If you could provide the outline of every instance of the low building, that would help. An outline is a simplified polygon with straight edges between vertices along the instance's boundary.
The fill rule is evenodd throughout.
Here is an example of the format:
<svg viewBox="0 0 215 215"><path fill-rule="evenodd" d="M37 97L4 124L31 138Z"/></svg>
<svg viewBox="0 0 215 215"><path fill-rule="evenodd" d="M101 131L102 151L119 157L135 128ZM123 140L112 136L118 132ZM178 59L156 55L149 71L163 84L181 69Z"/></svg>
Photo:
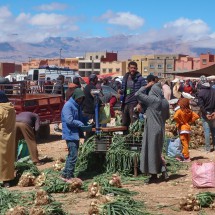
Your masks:
<svg viewBox="0 0 215 215"><path fill-rule="evenodd" d="M78 69L78 58L67 58L61 59L57 58L49 59L31 59L30 57L29 62L22 63L22 73L26 73L31 69L35 69L40 67L49 66L64 67L77 71Z"/></svg>
<svg viewBox="0 0 215 215"><path fill-rule="evenodd" d="M170 73L175 71L175 61L181 57L185 56L187 55L175 54L163 54L161 55L154 55L154 59L149 59L148 64L149 62L148 70L148 74L151 74L159 77L160 78L169 78L173 76L171 75L166 73Z"/></svg>

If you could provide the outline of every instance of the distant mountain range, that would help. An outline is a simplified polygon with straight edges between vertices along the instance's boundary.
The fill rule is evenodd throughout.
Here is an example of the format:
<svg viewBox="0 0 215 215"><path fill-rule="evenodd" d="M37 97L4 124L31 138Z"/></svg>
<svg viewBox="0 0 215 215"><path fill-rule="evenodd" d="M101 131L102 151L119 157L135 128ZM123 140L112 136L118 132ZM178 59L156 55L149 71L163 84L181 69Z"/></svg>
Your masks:
<svg viewBox="0 0 215 215"><path fill-rule="evenodd" d="M135 43L134 37L122 35L117 36L107 37L81 38L75 38L69 37L65 38L59 37L52 37L48 38L42 42L38 43L33 43L13 42L7 43L9 42L0 43L0 62L14 62L19 63L24 62L28 62L29 57L34 58L60 58L60 49L62 49L61 54L61 58L72 57L78 57L83 56L87 52L95 52L99 51L118 52L118 60L124 60L129 59L133 55L163 54L184 54L189 55L194 57L198 56L202 53L207 53L209 48L193 48L187 44L178 44L175 40L162 41L151 43L142 44L137 41ZM215 52L215 49L210 49L211 53Z"/></svg>

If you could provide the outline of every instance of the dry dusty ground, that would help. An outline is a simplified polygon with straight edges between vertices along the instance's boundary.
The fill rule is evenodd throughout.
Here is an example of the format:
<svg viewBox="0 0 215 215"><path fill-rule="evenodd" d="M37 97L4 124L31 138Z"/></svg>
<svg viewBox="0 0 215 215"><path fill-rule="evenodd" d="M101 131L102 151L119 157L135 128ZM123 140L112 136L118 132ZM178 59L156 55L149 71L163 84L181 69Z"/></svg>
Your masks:
<svg viewBox="0 0 215 215"><path fill-rule="evenodd" d="M148 211L156 215L160 214L165 215L184 215L188 214L209 215L215 214L215 212L210 209L206 209L202 212L188 212L179 210L179 199L189 193L197 193L201 191L208 191L215 192L215 188L207 189L197 189L192 186L190 166L195 161L207 161L211 160L215 161L215 152L208 153L208 154L203 151L197 150L190 150L192 162L188 164L189 168L186 170L182 170L176 174L170 176L170 180L167 182L162 182L158 184L154 184L146 185L141 181L131 182L123 186L139 193L138 195L133 198L145 201L146 206ZM76 194L72 193L62 194L54 194L53 196L59 201L63 203L63 208L71 214L74 215L86 215L90 205L91 199L87 198L87 193L85 192ZM51 128L51 135L48 141L41 141L38 145L39 153L41 158L45 156L51 157L55 160L61 157L65 157L67 153L66 148L65 142L61 140L61 135L59 132L58 134L53 132L53 128ZM39 167L40 170L51 167L55 161L53 161ZM19 187L12 187L11 190L20 189ZM26 189L35 189L33 188L23 188Z"/></svg>

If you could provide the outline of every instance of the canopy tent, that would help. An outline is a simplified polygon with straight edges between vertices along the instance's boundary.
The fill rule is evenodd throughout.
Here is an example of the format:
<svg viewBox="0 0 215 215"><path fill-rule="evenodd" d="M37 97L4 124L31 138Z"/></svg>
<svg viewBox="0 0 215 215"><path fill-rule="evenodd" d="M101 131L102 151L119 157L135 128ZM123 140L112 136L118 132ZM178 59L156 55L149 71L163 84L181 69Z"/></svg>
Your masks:
<svg viewBox="0 0 215 215"><path fill-rule="evenodd" d="M184 72L176 72L178 71L171 72L167 72L164 74L170 74L179 76L188 77L200 77L201 75L205 75L206 77L215 75L215 63L214 65L204 68L197 70L188 71Z"/></svg>
<svg viewBox="0 0 215 215"><path fill-rule="evenodd" d="M213 75L211 76L206 77L209 79L215 79L215 75Z"/></svg>
<svg viewBox="0 0 215 215"><path fill-rule="evenodd" d="M117 74L119 73L116 72L114 73L110 73L99 75L96 76L100 79L101 79L114 76L118 77ZM89 77L82 77L83 80L88 84L89 84Z"/></svg>

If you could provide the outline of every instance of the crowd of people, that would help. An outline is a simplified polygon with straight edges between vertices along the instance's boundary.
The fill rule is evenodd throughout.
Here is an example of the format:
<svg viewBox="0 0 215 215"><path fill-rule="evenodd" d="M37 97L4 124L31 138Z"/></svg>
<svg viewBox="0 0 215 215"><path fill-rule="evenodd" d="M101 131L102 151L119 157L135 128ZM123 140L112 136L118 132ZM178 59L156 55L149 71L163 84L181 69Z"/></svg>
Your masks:
<svg viewBox="0 0 215 215"><path fill-rule="evenodd" d="M182 162L190 162L189 145L191 129L190 125L200 118L202 119L205 135L205 149L209 152L214 150L215 140L215 85L204 76L199 77L199 80L192 80L188 79L184 81L177 79L172 80L162 79L152 75L148 75L146 79L138 72L137 63L132 61L128 65L128 71L123 77L122 82L116 79L112 79L106 78L100 81L95 73L89 76L89 82L84 88L80 83L78 78L73 80L73 83L68 84L68 88L65 93L63 86L64 82L64 76L59 76L58 81L52 89L52 93L61 94L65 100L61 115L62 123L62 130L57 123L54 129L62 132L62 139L66 141L68 152L65 167L61 175L63 180L68 181L74 177L74 170L78 155L79 142L82 137L86 139L93 135L93 131L87 131L83 137L83 127L92 126L95 122L95 98L91 91L97 89L102 90L102 86L109 86L117 92L118 96L111 94L105 99L105 103L110 103L111 115L114 118L114 112L113 108L117 101L120 100L122 116L122 125L127 127L141 117L145 121L140 160L140 169L142 173L151 175L148 182L152 182L158 180L158 174L161 174L164 180L168 179L168 175L165 163L162 157L162 150L165 139L165 122L170 116L170 108L173 100L177 106L174 110L173 117L182 145L182 155L178 160ZM39 117L32 113L22 113L16 116L14 108L8 100L5 94L1 91L0 96L0 132L2 133L0 137L0 180L6 184L14 178L14 163L16 156L17 141L24 137L27 143L32 161L38 165L42 164L38 157L38 153L36 145L35 134L39 126ZM102 99L97 101L99 106L103 105ZM51 85L49 84L43 86L46 91L52 88L45 88ZM211 149L210 134L212 137L212 147ZM128 130L124 132L126 134Z"/></svg>

